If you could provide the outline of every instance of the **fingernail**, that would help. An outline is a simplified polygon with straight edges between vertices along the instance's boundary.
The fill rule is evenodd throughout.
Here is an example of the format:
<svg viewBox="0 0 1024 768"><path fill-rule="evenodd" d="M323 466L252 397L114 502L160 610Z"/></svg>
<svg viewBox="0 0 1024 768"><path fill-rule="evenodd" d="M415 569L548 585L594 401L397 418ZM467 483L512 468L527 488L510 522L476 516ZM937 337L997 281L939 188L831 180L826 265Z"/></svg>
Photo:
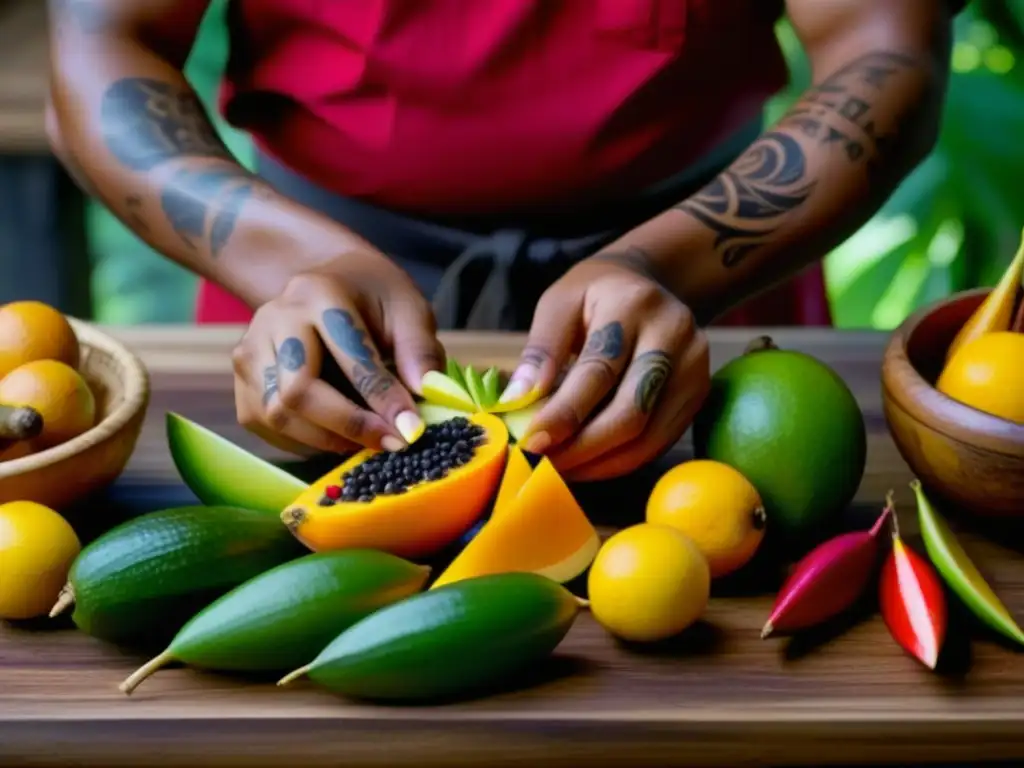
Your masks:
<svg viewBox="0 0 1024 768"><path fill-rule="evenodd" d="M381 445L384 450L390 452L398 452L403 450L406 448L406 444L398 438L392 435L385 435L381 440Z"/></svg>
<svg viewBox="0 0 1024 768"><path fill-rule="evenodd" d="M519 398L525 395L531 390L534 384L531 372L520 373L518 370L499 399L500 403L510 402Z"/></svg>
<svg viewBox="0 0 1024 768"><path fill-rule="evenodd" d="M551 445L552 441L550 434L546 431L542 431L528 436L523 445L523 450L533 453L542 453Z"/></svg>
<svg viewBox="0 0 1024 768"><path fill-rule="evenodd" d="M425 425L423 421L417 413L413 411L403 411L395 418L395 427L410 446L423 435L425 429Z"/></svg>

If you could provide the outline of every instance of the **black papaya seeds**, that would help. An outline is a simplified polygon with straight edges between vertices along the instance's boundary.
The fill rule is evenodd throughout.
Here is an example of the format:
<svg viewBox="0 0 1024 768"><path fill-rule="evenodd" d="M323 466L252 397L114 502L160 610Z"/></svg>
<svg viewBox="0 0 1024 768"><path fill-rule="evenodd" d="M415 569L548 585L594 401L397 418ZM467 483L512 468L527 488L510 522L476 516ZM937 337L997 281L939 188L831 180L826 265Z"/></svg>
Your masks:
<svg viewBox="0 0 1024 768"><path fill-rule="evenodd" d="M471 422L466 417L456 417L444 422L428 426L419 440L414 444L399 452L381 452L340 475L338 485L329 485L319 501L319 506L331 506L338 502L370 502L379 496L401 494L418 484L442 479L452 470L471 461L477 447L486 441L484 428Z"/></svg>

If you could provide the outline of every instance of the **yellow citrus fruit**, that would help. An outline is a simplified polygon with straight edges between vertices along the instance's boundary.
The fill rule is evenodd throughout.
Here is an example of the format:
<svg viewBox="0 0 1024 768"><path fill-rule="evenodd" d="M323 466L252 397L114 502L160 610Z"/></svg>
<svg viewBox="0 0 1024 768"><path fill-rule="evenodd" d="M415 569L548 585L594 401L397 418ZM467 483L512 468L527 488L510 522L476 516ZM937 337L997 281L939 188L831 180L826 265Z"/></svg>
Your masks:
<svg viewBox="0 0 1024 768"><path fill-rule="evenodd" d="M938 390L963 404L1016 423L1024 423L1024 333L1007 331L984 334L964 344L953 355L944 368L936 385Z"/></svg>
<svg viewBox="0 0 1024 768"><path fill-rule="evenodd" d="M72 564L80 550L80 542L73 529L62 516L48 507L29 501L15 501L0 505L0 618L11 620L29 619L47 614L57 600Z"/></svg>
<svg viewBox="0 0 1024 768"><path fill-rule="evenodd" d="M18 367L0 380L0 403L13 406L29 406L38 411L43 418L43 429L40 435L30 441L34 450L40 450L60 444L86 431L94 425L96 413L95 398L88 384L78 372L64 363L53 360L37 360Z"/></svg>
<svg viewBox="0 0 1024 768"><path fill-rule="evenodd" d="M707 561L694 543L676 529L667 526L641 523L617 532L603 544L592 565L588 578L588 594L592 616L613 635L628 641L649 642L665 639L683 631L703 615L710 597L710 574Z"/></svg>
<svg viewBox="0 0 1024 768"><path fill-rule="evenodd" d="M668 525L679 530L690 538L707 558L712 578L717 578L737 570L752 558L764 537L766 524L765 510L757 490L743 474L727 464L710 460L693 460L676 465L659 478L648 499L645 519L651 523Z"/></svg>
<svg viewBox="0 0 1024 768"><path fill-rule="evenodd" d="M80 349L78 339L66 317L53 307L39 301L17 301L0 306L0 378L25 363L37 360L57 360L77 369L80 357Z"/></svg>

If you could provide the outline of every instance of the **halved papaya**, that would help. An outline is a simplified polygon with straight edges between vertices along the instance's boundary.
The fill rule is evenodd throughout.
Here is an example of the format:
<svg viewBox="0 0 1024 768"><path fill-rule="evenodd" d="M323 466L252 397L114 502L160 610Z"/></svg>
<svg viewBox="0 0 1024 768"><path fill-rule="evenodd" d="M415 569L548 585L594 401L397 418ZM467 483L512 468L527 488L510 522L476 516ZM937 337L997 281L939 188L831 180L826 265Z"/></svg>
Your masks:
<svg viewBox="0 0 1024 768"><path fill-rule="evenodd" d="M469 578L504 572L533 572L563 583L570 581L587 569L600 548L599 535L550 461L544 457L513 497L502 504L497 502L491 518L438 578L431 588Z"/></svg>
<svg viewBox="0 0 1024 768"><path fill-rule="evenodd" d="M431 556L449 545L472 526L489 504L501 479L507 453L508 431L501 419L483 412L429 425L420 439L400 452L363 450L320 478L295 498L281 513L281 519L301 542L314 551L360 548L377 549L407 558Z"/></svg>

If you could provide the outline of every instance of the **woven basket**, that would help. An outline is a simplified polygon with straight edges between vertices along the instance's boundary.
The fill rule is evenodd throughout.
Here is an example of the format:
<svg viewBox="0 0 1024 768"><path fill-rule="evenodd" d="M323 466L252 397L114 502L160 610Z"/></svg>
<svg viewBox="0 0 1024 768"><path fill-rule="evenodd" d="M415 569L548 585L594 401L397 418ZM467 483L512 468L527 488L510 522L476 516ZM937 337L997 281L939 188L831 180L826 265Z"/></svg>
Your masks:
<svg viewBox="0 0 1024 768"><path fill-rule="evenodd" d="M88 324L69 317L81 345L80 371L94 392L97 408L97 423L92 429L64 443L28 456L0 463L0 503L18 500L31 500L58 510L108 486L120 475L132 454L141 430L150 396L149 377L142 361L119 342Z"/></svg>

